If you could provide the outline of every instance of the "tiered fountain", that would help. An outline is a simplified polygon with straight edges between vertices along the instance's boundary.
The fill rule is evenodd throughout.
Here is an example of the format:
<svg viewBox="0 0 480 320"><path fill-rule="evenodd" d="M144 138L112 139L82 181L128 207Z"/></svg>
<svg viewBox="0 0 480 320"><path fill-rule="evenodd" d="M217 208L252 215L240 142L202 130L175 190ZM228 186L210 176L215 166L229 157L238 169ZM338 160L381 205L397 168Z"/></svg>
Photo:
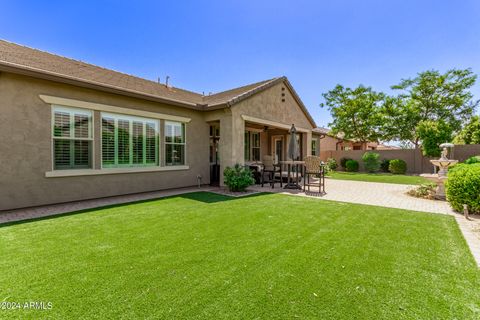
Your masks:
<svg viewBox="0 0 480 320"><path fill-rule="evenodd" d="M441 153L441 157L436 160L429 160L433 165L439 168L438 173L436 174L421 174L421 176L436 183L437 185L435 196L436 199L446 200L445 187L444 183L447 178L448 168L454 164L458 163L458 160L452 160L448 159L448 149L454 148L454 145L450 143L444 143L439 146L443 149Z"/></svg>

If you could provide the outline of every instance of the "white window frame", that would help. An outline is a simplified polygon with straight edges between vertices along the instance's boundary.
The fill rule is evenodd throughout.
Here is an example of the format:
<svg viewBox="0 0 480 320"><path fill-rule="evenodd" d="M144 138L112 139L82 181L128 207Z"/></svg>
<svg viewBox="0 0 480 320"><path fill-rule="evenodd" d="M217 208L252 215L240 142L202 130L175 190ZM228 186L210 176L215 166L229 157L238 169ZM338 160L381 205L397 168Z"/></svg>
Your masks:
<svg viewBox="0 0 480 320"><path fill-rule="evenodd" d="M92 170L95 166L95 147L94 126L95 120L94 116L94 112L91 110L58 105L51 105L51 171L57 171ZM91 168L77 168L59 169L55 169L55 140L82 141L90 141L91 143L90 158ZM70 115L70 137L55 137L55 112L57 111L64 112L68 112ZM74 128L74 119L72 122L72 117L75 113L89 116L88 132L89 138L76 138L74 135L75 126Z"/></svg>
<svg viewBox="0 0 480 320"><path fill-rule="evenodd" d="M164 156L163 159L165 166L169 167L182 166L186 166L188 162L187 161L187 125L185 122L175 121L164 121L163 136L163 152ZM183 145L184 147L184 163L182 164L168 164L167 161L167 145ZM177 125L180 124L183 128L184 137L183 138L183 143L167 142L166 139L167 135L166 134L167 125Z"/></svg>
<svg viewBox="0 0 480 320"><path fill-rule="evenodd" d="M100 140L101 168L107 170L111 169L132 168L157 167L161 165L160 150L160 121L157 119L127 115L123 114L101 112L100 119ZM156 141L156 160L154 164L142 163L144 164L133 163L133 121L142 122L143 124L143 135L146 140L146 123L155 123L155 129L156 133L155 137ZM115 140L114 163L113 165L104 165L103 156L103 117L114 119ZM118 138L117 134L118 130L118 120L125 120L129 122L129 164L118 164Z"/></svg>

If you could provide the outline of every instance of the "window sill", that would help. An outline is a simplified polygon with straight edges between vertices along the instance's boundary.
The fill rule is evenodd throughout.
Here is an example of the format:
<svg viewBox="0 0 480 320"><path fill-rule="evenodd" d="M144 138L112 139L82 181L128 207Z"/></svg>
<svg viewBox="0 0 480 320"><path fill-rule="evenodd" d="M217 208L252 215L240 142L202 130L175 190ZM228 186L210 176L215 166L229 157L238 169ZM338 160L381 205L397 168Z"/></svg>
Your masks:
<svg viewBox="0 0 480 320"><path fill-rule="evenodd" d="M164 171L168 171L189 170L189 165L183 165L181 166L150 167L132 168L115 168L93 169L88 169L66 170L61 170L49 171L45 173L45 177L49 178L58 177L84 176L93 175L123 174L130 173L158 172Z"/></svg>

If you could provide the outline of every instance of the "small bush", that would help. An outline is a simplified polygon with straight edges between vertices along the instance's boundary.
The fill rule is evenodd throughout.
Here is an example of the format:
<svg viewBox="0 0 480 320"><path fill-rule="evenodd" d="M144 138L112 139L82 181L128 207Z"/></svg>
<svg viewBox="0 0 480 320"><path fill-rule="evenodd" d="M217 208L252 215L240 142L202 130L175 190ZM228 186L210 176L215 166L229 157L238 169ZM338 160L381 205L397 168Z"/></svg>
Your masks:
<svg viewBox="0 0 480 320"><path fill-rule="evenodd" d="M455 210L459 211L463 211L463 205L466 204L470 213L480 213L480 163L470 164L471 165L462 164L457 165L449 171L446 183L446 189L447 199Z"/></svg>
<svg viewBox="0 0 480 320"><path fill-rule="evenodd" d="M358 172L359 168L359 164L358 161L350 159L351 160L346 161L346 168L345 166L346 171L351 172Z"/></svg>
<svg viewBox="0 0 480 320"><path fill-rule="evenodd" d="M380 165L381 170L384 172L389 172L389 166L390 160L388 159L383 159Z"/></svg>
<svg viewBox="0 0 480 320"><path fill-rule="evenodd" d="M364 166L367 172L373 173L379 171L380 167L380 162L379 157L381 156L377 153L373 152L365 152L362 157L362 161L364 162Z"/></svg>
<svg viewBox="0 0 480 320"><path fill-rule="evenodd" d="M473 156L469 158L465 161L465 164L469 164L480 163L480 156Z"/></svg>
<svg viewBox="0 0 480 320"><path fill-rule="evenodd" d="M240 165L241 164L236 164L233 168L230 167L226 167L223 173L224 175L224 181L230 191L235 192L240 191L244 191L249 186L255 183L251 170Z"/></svg>
<svg viewBox="0 0 480 320"><path fill-rule="evenodd" d="M427 183L416 187L407 191L407 194L415 197L429 199L434 199L436 191L436 185L432 183Z"/></svg>
<svg viewBox="0 0 480 320"><path fill-rule="evenodd" d="M389 161L389 171L394 174L405 174L407 169L407 165L405 161L401 159L394 159Z"/></svg>
<svg viewBox="0 0 480 320"><path fill-rule="evenodd" d="M333 158L328 158L327 160L326 167L328 171L335 171L338 167L338 165L335 159Z"/></svg>
<svg viewBox="0 0 480 320"><path fill-rule="evenodd" d="M344 157L343 156L340 160L340 166L344 169L346 169L346 163L348 160L352 160L352 159Z"/></svg>

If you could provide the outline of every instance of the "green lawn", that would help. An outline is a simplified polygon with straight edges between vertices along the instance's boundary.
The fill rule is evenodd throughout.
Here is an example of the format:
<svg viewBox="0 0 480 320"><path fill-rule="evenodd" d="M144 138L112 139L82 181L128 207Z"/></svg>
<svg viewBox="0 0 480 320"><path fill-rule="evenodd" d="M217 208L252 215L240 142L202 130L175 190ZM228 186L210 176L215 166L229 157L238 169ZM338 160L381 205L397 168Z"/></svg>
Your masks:
<svg viewBox="0 0 480 320"><path fill-rule="evenodd" d="M402 184L417 185L425 183L429 183L429 181L424 178L419 176L409 175L397 175L386 173L371 173L349 172L344 172L337 171L331 172L328 175L330 178L340 180L349 180L371 182L391 183L396 184Z"/></svg>
<svg viewBox="0 0 480 320"><path fill-rule="evenodd" d="M453 217L275 194L266 194L237 199L201 192L170 198L87 211L82 213L0 227L0 289L2 301L38 301L53 302L52 310L0 310L0 318L47 318L80 319L87 318L110 319L116 318L239 319L480 319L480 274Z"/></svg>

